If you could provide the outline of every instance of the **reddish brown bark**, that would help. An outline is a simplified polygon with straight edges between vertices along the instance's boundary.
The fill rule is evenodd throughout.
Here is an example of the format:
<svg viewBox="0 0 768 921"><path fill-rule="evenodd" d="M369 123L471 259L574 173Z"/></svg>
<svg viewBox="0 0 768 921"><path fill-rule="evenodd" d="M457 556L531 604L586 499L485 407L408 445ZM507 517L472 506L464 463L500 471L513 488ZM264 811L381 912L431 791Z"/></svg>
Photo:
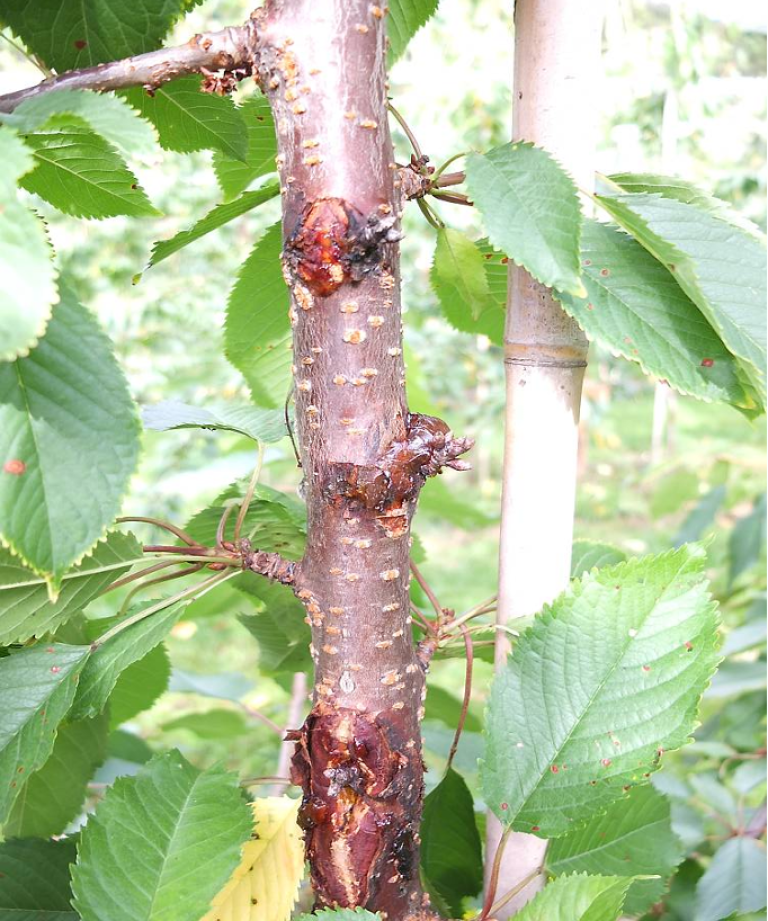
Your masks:
<svg viewBox="0 0 768 921"><path fill-rule="evenodd" d="M312 711L296 738L293 774L305 793L301 815L318 906L369 907L397 920L429 914L419 880L419 825L423 792L420 726L426 679L412 634L409 610L409 530L421 486L444 465L465 466L457 459L471 444L454 438L441 420L409 414L405 397L399 293L399 224L401 197L387 121L385 71L385 13L367 0L276 0L256 19L259 43L257 74L270 100L277 129L285 243L284 268L291 291L298 444L306 480L308 536L306 556L290 574L311 622L316 673Z"/></svg>

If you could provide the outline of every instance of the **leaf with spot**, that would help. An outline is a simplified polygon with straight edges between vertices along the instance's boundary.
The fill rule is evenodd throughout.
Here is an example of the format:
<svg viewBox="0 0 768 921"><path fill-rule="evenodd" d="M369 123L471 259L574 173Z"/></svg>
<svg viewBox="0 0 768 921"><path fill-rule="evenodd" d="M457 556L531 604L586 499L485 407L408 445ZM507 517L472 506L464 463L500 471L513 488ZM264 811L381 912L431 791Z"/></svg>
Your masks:
<svg viewBox="0 0 768 921"><path fill-rule="evenodd" d="M291 348L292 336L288 314L289 294L281 270L282 231L277 223L267 230L238 272L237 280L229 298L225 324L225 349L228 360L245 376L255 403L266 408L278 408L283 406L290 387Z"/></svg>
<svg viewBox="0 0 768 921"><path fill-rule="evenodd" d="M594 818L585 826L549 843L546 855L546 870L555 877L576 872L656 877L636 880L629 890L624 907L626 913L632 915L640 914L661 898L673 869L682 861L684 854L681 843L672 830L672 819L669 801L650 785L631 789L627 797L612 804L605 813Z"/></svg>
<svg viewBox="0 0 768 921"><path fill-rule="evenodd" d="M597 202L672 274L679 285L707 319L729 351L739 360L740 368L759 399L764 402L766 393L766 251L762 241L706 210L654 193L598 195Z"/></svg>
<svg viewBox="0 0 768 921"><path fill-rule="evenodd" d="M154 50L186 7L183 0L112 0L3 0L0 19L22 39L27 47L58 72L90 66Z"/></svg>
<svg viewBox="0 0 768 921"><path fill-rule="evenodd" d="M75 861L76 845L72 839L53 841L23 839L0 842L0 916L10 921L78 921L78 917L70 905L71 891L68 867Z"/></svg>
<svg viewBox="0 0 768 921"><path fill-rule="evenodd" d="M584 289L580 279L579 251L582 216L576 188L572 180L546 151L527 143L515 142L498 147L483 155L474 153L467 157L466 172L469 192L485 223L490 241L544 285L582 297Z"/></svg>
<svg viewBox="0 0 768 921"><path fill-rule="evenodd" d="M144 559L141 547L132 535L112 532L79 564L63 576L62 587L55 603L50 600L45 580L23 565L19 559L7 550L0 548L0 644L23 642L55 630L72 616L82 610L112 582Z"/></svg>
<svg viewBox="0 0 768 921"><path fill-rule="evenodd" d="M750 837L733 837L719 847L706 871L697 884L696 893L696 921L721 921L736 912L758 911L766 907L766 862L764 845Z"/></svg>
<svg viewBox="0 0 768 921"><path fill-rule="evenodd" d="M275 182L269 182L257 190L246 192L234 201L217 206L188 230L179 232L170 240L155 242L150 259L150 267L157 264L200 238L264 203L276 197L279 192L279 185Z"/></svg>
<svg viewBox="0 0 768 921"><path fill-rule="evenodd" d="M599 341L628 360L639 363L644 372L665 380L675 389L707 401L721 401L744 407L752 406L751 396L745 391L739 366L709 321L666 269L634 239L609 225L586 221L582 234L581 253L586 297L580 298L555 292L564 308L591 338Z"/></svg>
<svg viewBox="0 0 768 921"><path fill-rule="evenodd" d="M158 140L154 126L144 119L122 97L85 90L57 90L56 92L46 93L25 100L10 113L0 113L0 122L14 128L21 134L30 134L43 128L49 120L57 116L73 116L92 131L126 155L148 155L156 152Z"/></svg>
<svg viewBox="0 0 768 921"><path fill-rule="evenodd" d="M483 884L482 846L476 823L472 796L463 778L450 767L442 780L425 798L423 818L420 833L422 838L421 853L421 869L427 888L436 891L443 903L448 906L452 917L461 917L463 899L479 894Z"/></svg>
<svg viewBox="0 0 768 921"><path fill-rule="evenodd" d="M0 362L10 361L28 352L43 334L58 296L56 280L57 274L45 226L39 218L18 200L17 181L34 168L35 162L31 151L11 129L3 129L0 133L0 157L3 167L0 177L0 271L3 281L0 291Z"/></svg>
<svg viewBox="0 0 768 921"><path fill-rule="evenodd" d="M277 146L274 122L268 100L260 94L255 94L247 99L239 109L246 124L248 139L247 155L244 162L217 151L214 153L213 164L215 172L226 201L230 201L247 189L254 180L275 170L275 159L277 152Z"/></svg>
<svg viewBox="0 0 768 921"><path fill-rule="evenodd" d="M30 776L17 798L7 821L3 826L3 834L7 837L48 837L63 833L69 823L79 815L85 799L87 786L97 767L105 760L107 739L107 717L103 715L94 719L74 722L65 721L59 727L51 754L40 769Z"/></svg>
<svg viewBox="0 0 768 921"><path fill-rule="evenodd" d="M130 104L156 127L161 145L164 149L184 153L210 149L219 151L232 158L245 162L248 152L248 134L243 116L229 97L201 92L201 79L195 75L180 78L156 88L151 96L142 89L129 89L125 94Z"/></svg>
<svg viewBox="0 0 768 921"><path fill-rule="evenodd" d="M241 794L236 777L217 766L201 772L187 762L176 750L154 757L136 776L118 778L94 811L79 839L77 862L72 871L73 904L84 921L198 921L208 909L212 900L238 865L241 852L252 830L251 813Z"/></svg>
<svg viewBox="0 0 768 921"><path fill-rule="evenodd" d="M628 877L574 875L562 877L549 884L516 914L517 921L615 921L621 913L626 893L633 880Z"/></svg>
<svg viewBox="0 0 768 921"><path fill-rule="evenodd" d="M192 406L176 401L164 401L144 408L143 419L146 428L159 431L189 428L232 431L243 435L256 441L271 443L277 442L287 434L284 412L280 410L269 410L247 405L224 405L206 408Z"/></svg>
<svg viewBox="0 0 768 921"><path fill-rule="evenodd" d="M4 823L28 776L43 766L53 750L58 725L68 712L76 691L78 680L89 654L89 647L55 644L29 647L0 659L0 713L4 714L0 726L0 824Z"/></svg>
<svg viewBox="0 0 768 921"><path fill-rule="evenodd" d="M402 55L410 41L416 33L437 11L439 0L392 0L388 2L389 12L386 20L388 37L390 42L389 59L390 66Z"/></svg>
<svg viewBox="0 0 768 921"><path fill-rule="evenodd" d="M298 894L298 889L304 874L304 850L301 832L297 824L299 801L285 796L259 798L252 805L255 836L244 845L240 863L225 886L213 900L211 911L200 921L284 921L289 917Z"/></svg>
<svg viewBox="0 0 768 921"><path fill-rule="evenodd" d="M79 118L58 115L49 125L48 129L25 136L25 141L34 152L35 168L21 180L22 187L35 193L64 213L78 217L98 219L120 215L139 217L159 215L115 148L102 137L83 125Z"/></svg>
<svg viewBox="0 0 768 921"><path fill-rule="evenodd" d="M123 375L114 358L111 344L89 312L79 304L69 288L61 286L61 298L43 338L28 356L0 365L0 455L7 471L0 475L0 540L57 590L66 571L92 549L114 519L138 458L140 425Z"/></svg>
<svg viewBox="0 0 768 921"><path fill-rule="evenodd" d="M487 803L504 825L554 838L582 825L625 794L627 787L643 783L659 765L662 751L682 747L693 731L698 703L718 663L717 610L709 595L704 572L705 558L700 548L687 546L662 555L633 560L584 575L539 614L517 642L512 656L494 680L487 716L488 744L482 770L482 786Z"/></svg>

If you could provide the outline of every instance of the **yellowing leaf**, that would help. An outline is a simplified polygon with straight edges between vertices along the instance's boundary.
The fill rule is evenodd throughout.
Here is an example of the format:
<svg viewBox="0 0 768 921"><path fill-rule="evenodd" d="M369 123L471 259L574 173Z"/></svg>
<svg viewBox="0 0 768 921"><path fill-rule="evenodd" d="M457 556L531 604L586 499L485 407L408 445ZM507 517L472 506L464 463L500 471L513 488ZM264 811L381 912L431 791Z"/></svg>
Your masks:
<svg viewBox="0 0 768 921"><path fill-rule="evenodd" d="M300 831L296 821L299 802L287 797L270 797L256 800L252 805L255 825L254 838L244 845L242 861L226 885L213 900L211 910L200 921L287 921L294 905L304 870L304 850Z"/></svg>

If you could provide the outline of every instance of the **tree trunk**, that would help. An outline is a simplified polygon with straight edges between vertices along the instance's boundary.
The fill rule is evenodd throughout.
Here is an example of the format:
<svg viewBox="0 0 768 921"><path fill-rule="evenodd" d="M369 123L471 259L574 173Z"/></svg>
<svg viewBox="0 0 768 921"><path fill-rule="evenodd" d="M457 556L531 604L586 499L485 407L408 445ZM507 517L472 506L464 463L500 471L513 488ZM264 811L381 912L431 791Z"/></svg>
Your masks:
<svg viewBox="0 0 768 921"><path fill-rule="evenodd" d="M423 792L420 728L428 651L414 645L409 610L409 530L419 491L425 479L466 451L470 442L453 438L444 422L408 412L405 394L399 291L399 182L387 123L384 12L366 0L277 0L256 16L258 77L271 102L278 138L278 166L282 186L285 276L291 290L297 431L309 513L306 557L293 567L254 559L253 568L291 584L309 613L316 671L312 711L294 738L293 776L304 792L301 818L318 906L363 907L384 912L392 920L429 915L419 881L419 824Z"/></svg>
<svg viewBox="0 0 768 921"><path fill-rule="evenodd" d="M524 270L510 264L507 319L505 331L506 409L498 612L498 624L535 613L567 586L569 580L574 511L580 398L587 353L586 337L548 292ZM602 8L600 0L583 4L570 0L516 0L513 138L531 141L549 150L583 190L593 189L594 106L595 72L599 63ZM528 834L512 834L505 845L497 893L502 896L541 865L547 842ZM544 884L541 877L508 903L496 917L508 918ZM502 833L499 821L489 812L486 868L490 868ZM496 665L502 668L510 648L504 631L497 632Z"/></svg>

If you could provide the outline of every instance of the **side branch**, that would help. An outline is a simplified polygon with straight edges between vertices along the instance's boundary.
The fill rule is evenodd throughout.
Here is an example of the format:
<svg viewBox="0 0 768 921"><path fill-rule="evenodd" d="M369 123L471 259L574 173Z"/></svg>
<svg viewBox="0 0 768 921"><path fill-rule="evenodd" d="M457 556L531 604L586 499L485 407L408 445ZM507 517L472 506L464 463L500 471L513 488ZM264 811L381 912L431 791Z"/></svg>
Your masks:
<svg viewBox="0 0 768 921"><path fill-rule="evenodd" d="M256 23L251 20L238 27L229 27L219 31L195 35L185 44L83 69L69 71L45 80L38 84L0 97L0 112L9 113L26 100L55 90L82 89L97 91L113 91L142 85L150 90L179 77L191 74L222 72L231 76L233 81L251 75L256 37ZM220 88L221 82L213 78L212 88Z"/></svg>

